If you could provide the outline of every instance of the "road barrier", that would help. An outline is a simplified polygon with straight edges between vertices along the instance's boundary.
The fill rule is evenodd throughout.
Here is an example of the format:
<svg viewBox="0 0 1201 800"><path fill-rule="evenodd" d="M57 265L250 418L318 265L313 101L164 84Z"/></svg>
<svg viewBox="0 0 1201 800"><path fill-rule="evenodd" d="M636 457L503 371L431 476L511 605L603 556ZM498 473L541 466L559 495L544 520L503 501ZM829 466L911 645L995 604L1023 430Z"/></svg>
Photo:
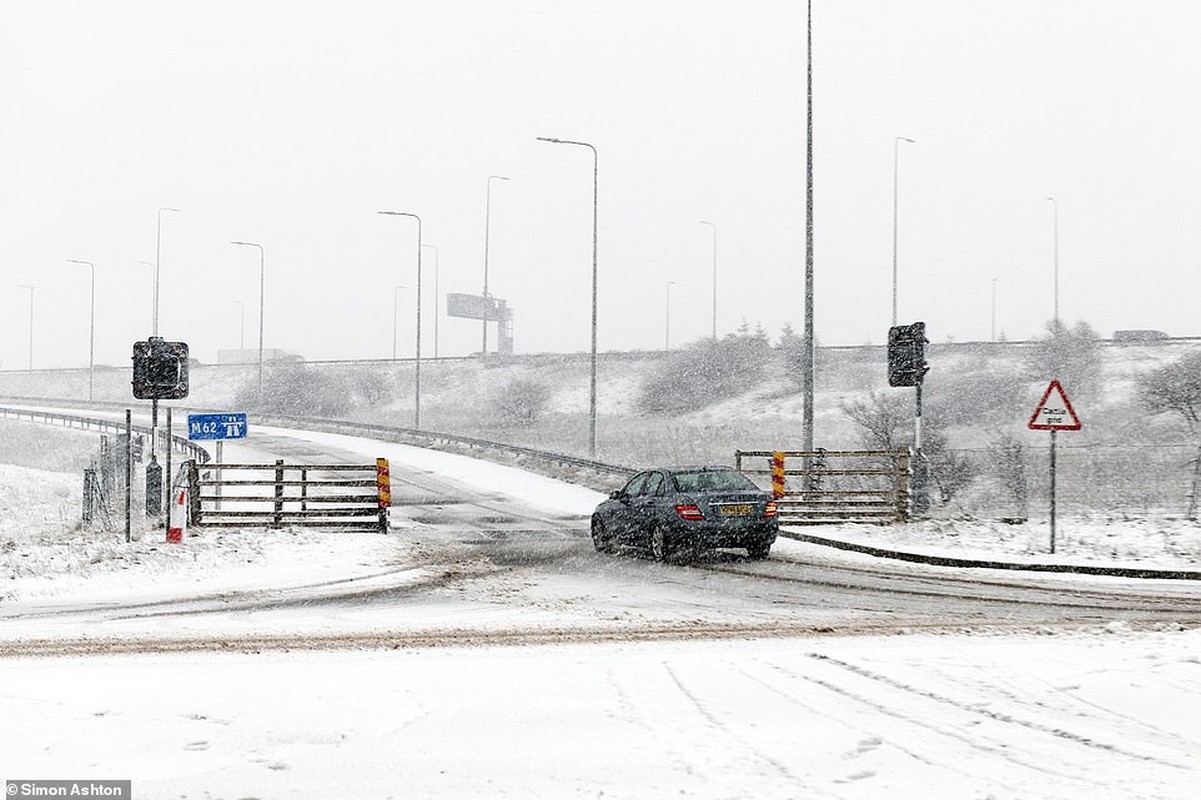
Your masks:
<svg viewBox="0 0 1201 800"><path fill-rule="evenodd" d="M199 464L188 461L189 526L195 528L230 528L247 527L277 529L287 526L387 533L391 492L387 459L377 459L376 463L364 465L285 464L281 459L272 464Z"/></svg>
<svg viewBox="0 0 1201 800"><path fill-rule="evenodd" d="M807 525L861 522L881 524L907 521L910 511L911 454L906 450L892 451L828 451L820 448L814 451L735 451L735 464L739 470L751 476L770 476L781 523Z"/></svg>

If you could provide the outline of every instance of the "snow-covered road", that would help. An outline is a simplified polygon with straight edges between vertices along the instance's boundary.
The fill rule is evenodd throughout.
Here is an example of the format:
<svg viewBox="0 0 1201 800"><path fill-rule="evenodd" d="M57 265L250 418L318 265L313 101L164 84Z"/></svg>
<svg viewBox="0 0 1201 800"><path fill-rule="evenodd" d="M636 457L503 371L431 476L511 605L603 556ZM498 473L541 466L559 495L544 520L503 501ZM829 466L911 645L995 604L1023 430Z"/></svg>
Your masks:
<svg viewBox="0 0 1201 800"><path fill-rule="evenodd" d="M256 445L300 454L385 455L399 477L392 535L211 531L170 548L154 532L127 546L43 532L0 553L8 575L0 603L0 712L9 723L0 728L0 778L104 777L132 779L137 797L779 797L1192 798L1201 770L1201 724L1193 710L1201 685L1196 583L997 573L897 564L785 540L762 565L720 555L694 564L657 564L635 555L603 556L592 551L585 520L597 493L461 457L330 435L264 431Z"/></svg>

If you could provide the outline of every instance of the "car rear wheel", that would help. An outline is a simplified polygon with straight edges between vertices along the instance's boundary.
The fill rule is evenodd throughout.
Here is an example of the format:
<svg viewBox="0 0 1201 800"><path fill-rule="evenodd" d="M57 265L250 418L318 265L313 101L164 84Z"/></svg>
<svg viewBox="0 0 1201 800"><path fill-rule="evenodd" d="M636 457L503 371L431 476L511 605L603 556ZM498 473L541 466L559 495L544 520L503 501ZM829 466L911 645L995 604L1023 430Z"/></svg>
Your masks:
<svg viewBox="0 0 1201 800"><path fill-rule="evenodd" d="M671 557L671 550L665 529L660 525L655 525L652 529L650 535L650 549L653 560L660 562L665 562Z"/></svg>
<svg viewBox="0 0 1201 800"><path fill-rule="evenodd" d="M599 552L604 553L612 553L614 550L612 539L607 532L603 523L599 520L593 519L591 526L591 534L595 549Z"/></svg>
<svg viewBox="0 0 1201 800"><path fill-rule="evenodd" d="M757 543L747 546L748 557L753 560L763 560L768 558L770 554L771 543Z"/></svg>

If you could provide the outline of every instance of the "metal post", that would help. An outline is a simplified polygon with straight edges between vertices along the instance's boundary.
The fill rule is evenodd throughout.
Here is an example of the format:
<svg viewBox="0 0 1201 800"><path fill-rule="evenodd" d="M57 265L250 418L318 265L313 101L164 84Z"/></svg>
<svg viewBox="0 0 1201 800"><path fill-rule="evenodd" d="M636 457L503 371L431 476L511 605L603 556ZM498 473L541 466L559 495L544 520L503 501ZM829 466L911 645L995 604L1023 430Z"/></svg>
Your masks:
<svg viewBox="0 0 1201 800"><path fill-rule="evenodd" d="M804 342L802 364L803 413L802 450L812 453L814 445L814 276L814 217L813 120L812 15L812 0L807 1L807 114L806 137L806 234ZM806 460L806 488L810 488L812 483Z"/></svg>
<svg viewBox="0 0 1201 800"><path fill-rule="evenodd" d="M1056 550L1056 514L1057 500L1056 496L1057 450L1057 430L1051 430L1050 460L1050 553L1054 554Z"/></svg>
<svg viewBox="0 0 1201 800"><path fill-rule="evenodd" d="M597 298L598 276L597 262L598 222L598 154L596 148L590 143L546 137L536 137L540 141L588 147L592 152L594 159L593 186L593 228L591 330L590 397L589 448L590 456L595 457L596 453L597 364L597 328L598 306Z"/></svg>
<svg viewBox="0 0 1201 800"><path fill-rule="evenodd" d="M279 528L282 524L282 516L284 501L284 464L283 460L276 460L275 465L274 506L274 511L271 528Z"/></svg>
<svg viewBox="0 0 1201 800"><path fill-rule="evenodd" d="M132 464L132 414L131 409L126 409L125 428L126 456L125 461L126 465L125 486L125 540L128 544L131 540L131 500L133 469Z"/></svg>
<svg viewBox="0 0 1201 800"><path fill-rule="evenodd" d="M417 262L416 299L415 365L415 395L414 428L420 429L421 377L421 293L422 271L422 226L420 217L416 214L408 212L386 211L380 211L378 214L409 217L415 219L417 224Z"/></svg>

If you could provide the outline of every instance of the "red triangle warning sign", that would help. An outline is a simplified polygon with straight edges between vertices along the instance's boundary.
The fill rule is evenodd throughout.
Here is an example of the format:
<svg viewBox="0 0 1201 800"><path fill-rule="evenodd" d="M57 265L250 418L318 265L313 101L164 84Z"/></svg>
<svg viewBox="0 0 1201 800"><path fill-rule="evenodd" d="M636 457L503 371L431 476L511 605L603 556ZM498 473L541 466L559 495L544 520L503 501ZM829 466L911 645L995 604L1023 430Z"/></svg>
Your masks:
<svg viewBox="0 0 1201 800"><path fill-rule="evenodd" d="M1071 404L1062 386L1058 380L1052 380L1030 419L1027 426L1033 430L1080 430L1082 425Z"/></svg>

